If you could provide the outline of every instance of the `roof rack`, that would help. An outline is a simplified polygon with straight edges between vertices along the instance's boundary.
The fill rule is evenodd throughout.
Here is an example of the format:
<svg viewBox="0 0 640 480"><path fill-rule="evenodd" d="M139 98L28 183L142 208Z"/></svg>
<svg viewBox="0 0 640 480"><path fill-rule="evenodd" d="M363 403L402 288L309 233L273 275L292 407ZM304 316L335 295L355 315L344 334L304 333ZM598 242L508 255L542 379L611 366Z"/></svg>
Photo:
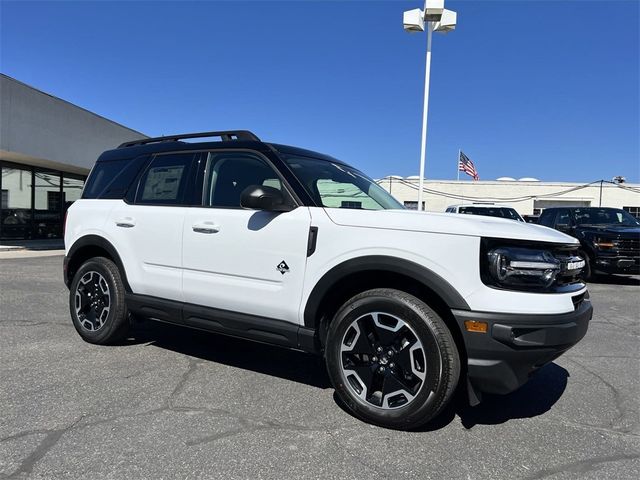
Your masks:
<svg viewBox="0 0 640 480"><path fill-rule="evenodd" d="M169 141L180 141L184 139L214 137L220 137L224 141L240 140L251 141L260 141L260 139L253 133L247 130L233 130L229 131L218 131L194 133L156 137L143 139L123 143L117 148L122 148Z"/></svg>

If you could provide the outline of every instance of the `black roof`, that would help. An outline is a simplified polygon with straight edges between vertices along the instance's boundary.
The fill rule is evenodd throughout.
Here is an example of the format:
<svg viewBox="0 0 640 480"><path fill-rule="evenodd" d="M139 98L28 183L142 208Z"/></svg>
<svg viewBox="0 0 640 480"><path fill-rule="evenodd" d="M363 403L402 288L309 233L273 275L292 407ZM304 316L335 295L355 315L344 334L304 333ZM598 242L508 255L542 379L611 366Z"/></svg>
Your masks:
<svg viewBox="0 0 640 480"><path fill-rule="evenodd" d="M252 132L245 130L193 133L167 136L136 140L123 143L117 148L103 152L98 159L98 162L134 158L139 156L163 152L235 148L242 148L254 150L261 152L278 152L282 154L312 157L318 159L344 164L344 162L325 154L297 147L279 144L263 142ZM182 139L203 138L211 137L220 137L221 141L187 142Z"/></svg>

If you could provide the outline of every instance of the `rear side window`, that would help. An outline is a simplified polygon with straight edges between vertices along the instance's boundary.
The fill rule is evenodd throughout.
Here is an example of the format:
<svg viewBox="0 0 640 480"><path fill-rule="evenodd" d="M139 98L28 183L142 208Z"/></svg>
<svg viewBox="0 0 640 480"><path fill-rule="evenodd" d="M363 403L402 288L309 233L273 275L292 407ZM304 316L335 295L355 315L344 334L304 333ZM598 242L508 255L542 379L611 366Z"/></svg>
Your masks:
<svg viewBox="0 0 640 480"><path fill-rule="evenodd" d="M142 156L134 159L124 159L120 160L99 162L94 166L83 190L82 198L87 199L116 199L123 198L144 164L148 158L147 156Z"/></svg>
<svg viewBox="0 0 640 480"><path fill-rule="evenodd" d="M137 190L136 203L143 204L172 205L178 205L183 204L184 191L187 185L192 163L194 158L194 154L190 153L180 154L159 155L154 158L142 177Z"/></svg>

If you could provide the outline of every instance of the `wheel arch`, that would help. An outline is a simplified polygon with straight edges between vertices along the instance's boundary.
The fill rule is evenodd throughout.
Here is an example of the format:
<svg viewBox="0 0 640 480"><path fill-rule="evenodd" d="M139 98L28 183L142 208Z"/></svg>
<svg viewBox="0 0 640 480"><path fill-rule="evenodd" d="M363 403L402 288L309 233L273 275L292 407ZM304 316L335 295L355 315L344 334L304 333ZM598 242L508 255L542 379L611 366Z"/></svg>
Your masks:
<svg viewBox="0 0 640 480"><path fill-rule="evenodd" d="M115 247L105 238L98 235L85 235L74 242L65 257L64 276L64 281L68 288L76 272L84 262L90 258L100 256L105 257L113 261L120 272L125 289L127 293L131 293L131 289L127 279L125 268Z"/></svg>
<svg viewBox="0 0 640 480"><path fill-rule="evenodd" d="M304 311L304 326L317 332L319 343L324 346L328 325L338 308L351 297L363 291L379 287L393 288L407 292L419 298L441 315L449 327L462 354L464 350L464 344L459 327L451 312L452 309L469 310L469 306L462 296L444 279L436 273L416 263L395 257L374 255L355 258L337 265L327 272L315 285L306 303Z"/></svg>

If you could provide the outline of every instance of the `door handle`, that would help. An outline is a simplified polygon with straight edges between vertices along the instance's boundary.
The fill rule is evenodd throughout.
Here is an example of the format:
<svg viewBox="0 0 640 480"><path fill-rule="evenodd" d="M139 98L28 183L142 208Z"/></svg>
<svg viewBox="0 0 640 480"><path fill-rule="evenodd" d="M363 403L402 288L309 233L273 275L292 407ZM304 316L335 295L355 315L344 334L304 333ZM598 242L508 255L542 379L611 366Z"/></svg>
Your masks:
<svg viewBox="0 0 640 480"><path fill-rule="evenodd" d="M220 226L215 224L211 222L203 222L201 223L197 223L192 225L192 230L197 233L210 234L216 233L220 231Z"/></svg>
<svg viewBox="0 0 640 480"><path fill-rule="evenodd" d="M134 227L136 223L135 221L136 220L131 217L124 217L115 220L116 226L124 228L130 228Z"/></svg>

